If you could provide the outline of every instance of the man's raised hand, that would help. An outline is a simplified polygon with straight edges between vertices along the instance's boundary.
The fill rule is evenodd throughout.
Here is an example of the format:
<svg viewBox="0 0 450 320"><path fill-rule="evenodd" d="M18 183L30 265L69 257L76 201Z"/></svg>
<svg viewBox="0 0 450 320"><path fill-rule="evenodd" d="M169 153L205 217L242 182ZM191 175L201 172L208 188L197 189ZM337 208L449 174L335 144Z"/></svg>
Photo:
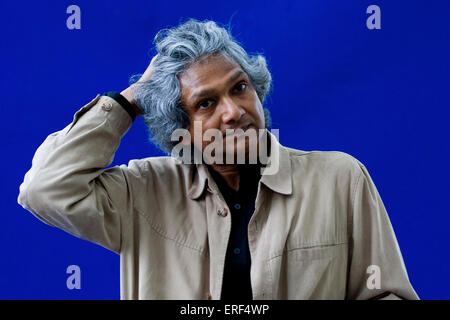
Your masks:
<svg viewBox="0 0 450 320"><path fill-rule="evenodd" d="M137 82L131 85L126 89L121 92L121 96L122 95L129 101L133 108L135 112L136 116L138 116L142 115L142 111L140 109L135 103L134 98L134 94L135 86L140 83L147 82L151 77L153 73L153 63L157 55L155 55L152 59L149 65Z"/></svg>

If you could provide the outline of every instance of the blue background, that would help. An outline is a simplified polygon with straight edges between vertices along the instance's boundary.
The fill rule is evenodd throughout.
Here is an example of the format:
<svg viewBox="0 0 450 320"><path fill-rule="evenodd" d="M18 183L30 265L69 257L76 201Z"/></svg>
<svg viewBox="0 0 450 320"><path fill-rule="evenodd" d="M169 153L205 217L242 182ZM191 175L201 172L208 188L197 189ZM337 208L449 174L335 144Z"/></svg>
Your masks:
<svg viewBox="0 0 450 320"><path fill-rule="evenodd" d="M330 0L280 1L137 1L1 1L1 127L3 134L1 145L1 230L0 299L119 299L119 256L102 248L44 224L17 204L19 188L36 149L50 133L60 130L70 123L75 112L99 93L126 88L130 75L144 71L154 53L152 41L158 29L175 26L189 18L210 19L223 24L231 23L233 36L240 41L248 52L265 54L273 79L273 91L266 103L272 113L274 128L280 128L280 141L284 145L303 150L339 150L353 155L366 165L384 202L397 236L411 282L422 299L449 299L450 277L449 237L448 233L450 200L449 96L450 46L449 0L393 1L334 1ZM147 128L139 118L124 138L112 165L126 163L131 159L163 154L147 141ZM76 3L81 9L81 30L66 29L66 7ZM373 3L381 7L381 30L368 30L366 8ZM71 263L81 267L81 290L68 290L66 269Z"/></svg>

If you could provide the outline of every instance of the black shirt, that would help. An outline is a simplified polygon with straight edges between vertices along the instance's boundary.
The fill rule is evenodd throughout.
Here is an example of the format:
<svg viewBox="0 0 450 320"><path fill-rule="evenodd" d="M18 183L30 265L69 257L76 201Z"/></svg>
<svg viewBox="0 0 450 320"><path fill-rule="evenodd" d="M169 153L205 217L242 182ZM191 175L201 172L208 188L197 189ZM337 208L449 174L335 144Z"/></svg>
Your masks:
<svg viewBox="0 0 450 320"><path fill-rule="evenodd" d="M208 168L211 174L226 202L231 212L231 230L226 255L221 297L221 300L228 300L232 299L245 300L252 300L252 293L250 277L251 259L248 243L248 225L251 217L255 209L255 202L257 193L258 183L260 179L260 165L238 165L240 178L238 192L227 185L224 179L215 171L209 165Z"/></svg>

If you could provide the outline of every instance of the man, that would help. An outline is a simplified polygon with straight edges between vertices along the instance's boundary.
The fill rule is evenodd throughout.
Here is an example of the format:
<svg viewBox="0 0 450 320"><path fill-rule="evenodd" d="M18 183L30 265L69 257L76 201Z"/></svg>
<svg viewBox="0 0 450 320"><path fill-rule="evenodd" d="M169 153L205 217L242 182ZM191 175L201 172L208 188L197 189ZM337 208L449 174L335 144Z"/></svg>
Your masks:
<svg viewBox="0 0 450 320"><path fill-rule="evenodd" d="M301 151L281 146L273 134L258 135L256 141L246 138L249 131L268 133L269 113L263 107L272 79L262 56L250 57L231 37L228 32L211 21L202 23L192 19L178 27L159 32L155 39L158 53L137 83L119 93L111 92L97 96L75 114L73 122L62 130L49 135L36 152L32 165L21 186L18 202L44 222L62 229L76 236L101 245L119 254L121 263L121 299L245 299L419 299L410 283L392 227L378 192L363 164L345 152ZM121 139L138 115L143 115L153 140L162 150L173 154L177 146L187 146L180 155L181 160L200 150L202 161L181 161L174 156L131 160L128 164L109 168ZM190 139L174 139L173 133L179 129ZM257 162L250 159L255 142L258 150ZM210 129L219 134L213 139L204 139ZM223 161L231 149L233 162ZM244 163L236 161L239 154L244 154ZM215 142L214 152L205 152Z"/></svg>

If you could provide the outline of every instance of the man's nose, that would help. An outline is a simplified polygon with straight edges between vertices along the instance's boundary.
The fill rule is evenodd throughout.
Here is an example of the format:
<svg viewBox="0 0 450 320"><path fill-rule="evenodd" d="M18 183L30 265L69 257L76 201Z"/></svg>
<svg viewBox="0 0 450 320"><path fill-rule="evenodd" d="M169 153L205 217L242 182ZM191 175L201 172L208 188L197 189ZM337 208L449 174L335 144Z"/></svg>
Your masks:
<svg viewBox="0 0 450 320"><path fill-rule="evenodd" d="M228 97L229 98L224 98L222 103L221 106L221 115L223 123L230 124L234 122L238 122L242 116L244 113L245 115L245 110L237 104L232 99Z"/></svg>

